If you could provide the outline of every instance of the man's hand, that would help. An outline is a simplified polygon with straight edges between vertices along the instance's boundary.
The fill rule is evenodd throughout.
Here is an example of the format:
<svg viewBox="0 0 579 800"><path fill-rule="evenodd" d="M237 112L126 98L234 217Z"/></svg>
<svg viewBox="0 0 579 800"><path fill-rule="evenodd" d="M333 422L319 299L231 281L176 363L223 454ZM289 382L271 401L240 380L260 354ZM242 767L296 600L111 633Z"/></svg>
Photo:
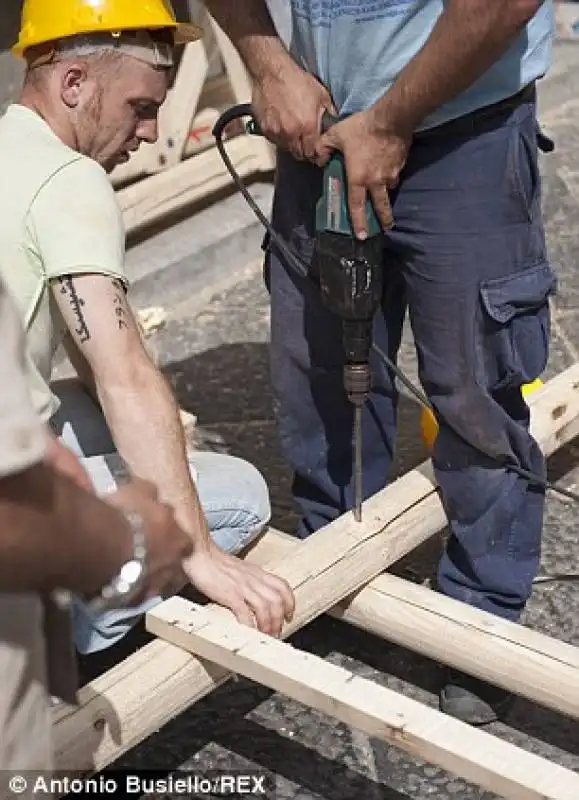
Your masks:
<svg viewBox="0 0 579 800"><path fill-rule="evenodd" d="M125 512L132 511L137 513L144 519L147 553L147 584L141 595L134 603L139 603L152 597L172 594L182 588L187 580L182 568L182 562L192 554L192 540L176 523L173 509L169 506L159 502L156 488L152 484L135 478L132 482L122 487L116 492L102 499Z"/></svg>
<svg viewBox="0 0 579 800"><path fill-rule="evenodd" d="M394 223L388 190L395 188L406 161L412 136L393 127L385 127L379 124L374 108L354 114L334 125L319 139L316 149L316 163L321 167L325 165L335 150L341 151L344 155L348 184L348 203L355 235L361 239L366 238L368 231L365 204L369 192L380 221L385 228L391 228Z"/></svg>
<svg viewBox="0 0 579 800"><path fill-rule="evenodd" d="M192 584L212 601L231 610L239 623L258 628L262 632L272 636L277 636L281 633L284 622L292 619L295 609L295 602L292 590L286 581L234 556L225 553L213 544L209 550L196 553L185 563L184 568Z"/></svg>
<svg viewBox="0 0 579 800"><path fill-rule="evenodd" d="M276 72L267 73L255 86L252 101L256 116L264 135L281 149L289 150L297 160L314 160L316 153L316 145L320 136L322 115L327 111L334 115L337 113L328 92L318 80L291 62L282 67Z"/></svg>
<svg viewBox="0 0 579 800"><path fill-rule="evenodd" d="M94 494L94 488L91 479L75 454L50 433L49 439L48 450L45 459L46 464L56 471L70 479L79 487L89 492Z"/></svg>

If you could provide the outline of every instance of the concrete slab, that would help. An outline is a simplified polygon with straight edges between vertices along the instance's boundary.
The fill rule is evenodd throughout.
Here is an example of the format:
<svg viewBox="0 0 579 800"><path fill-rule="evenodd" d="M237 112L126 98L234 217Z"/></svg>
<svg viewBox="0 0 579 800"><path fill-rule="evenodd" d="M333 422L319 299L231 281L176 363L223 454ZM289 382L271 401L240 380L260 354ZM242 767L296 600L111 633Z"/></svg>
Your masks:
<svg viewBox="0 0 579 800"><path fill-rule="evenodd" d="M262 226L239 193L232 193L218 201L203 207L168 228L163 228L154 236L138 242L128 248L126 261L127 273L131 281L131 300L139 307L156 299L154 304L160 303L169 308L175 308L185 298L195 296L200 306L207 302L212 294L242 279L248 266L259 257L264 234ZM249 187L250 193L265 213L269 213L273 191L271 183L254 183Z"/></svg>

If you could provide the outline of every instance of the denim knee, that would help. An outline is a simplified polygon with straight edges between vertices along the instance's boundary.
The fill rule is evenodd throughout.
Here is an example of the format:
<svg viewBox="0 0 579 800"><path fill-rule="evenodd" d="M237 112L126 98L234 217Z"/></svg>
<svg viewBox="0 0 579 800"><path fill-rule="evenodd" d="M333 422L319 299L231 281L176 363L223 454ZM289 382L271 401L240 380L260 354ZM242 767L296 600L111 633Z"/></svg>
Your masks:
<svg viewBox="0 0 579 800"><path fill-rule="evenodd" d="M189 455L189 462L196 475L196 484L200 502L207 520L212 540L223 550L232 554L237 554L263 531L271 519L271 509L269 489L265 479L259 470L252 464L238 457L208 452L196 452Z"/></svg>
<svg viewBox="0 0 579 800"><path fill-rule="evenodd" d="M151 598L136 607L114 608L98 614L92 613L86 603L77 597L73 596L72 601L72 611L75 646L79 653L86 655L107 649L120 642L143 618L148 611L163 601L163 597L159 596Z"/></svg>
<svg viewBox="0 0 579 800"><path fill-rule="evenodd" d="M189 463L194 476L200 502L207 519L211 538L220 549L233 555L237 554L263 532L271 517L271 510L268 486L264 478L257 468L245 460L227 455L208 452L189 453ZM139 606L125 609L113 609L96 616L91 614L84 603L77 598L73 600L75 638L76 649L85 654L99 651L112 646L124 638L141 619L146 612L162 601L161 596L149 600Z"/></svg>

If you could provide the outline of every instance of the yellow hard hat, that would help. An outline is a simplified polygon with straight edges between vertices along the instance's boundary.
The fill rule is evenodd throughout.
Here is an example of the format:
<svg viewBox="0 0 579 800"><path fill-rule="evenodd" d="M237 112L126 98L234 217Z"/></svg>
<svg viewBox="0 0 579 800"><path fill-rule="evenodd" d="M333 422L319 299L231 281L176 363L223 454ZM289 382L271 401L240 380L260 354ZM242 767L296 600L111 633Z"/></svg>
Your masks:
<svg viewBox="0 0 579 800"><path fill-rule="evenodd" d="M178 23L173 10L168 0L57 0L24 0L19 38L11 50L16 55L21 57L26 49L38 45L81 34L104 33L116 34L125 31L172 29L174 33L174 44L181 44L197 40L202 36L202 30L196 25L189 23Z"/></svg>

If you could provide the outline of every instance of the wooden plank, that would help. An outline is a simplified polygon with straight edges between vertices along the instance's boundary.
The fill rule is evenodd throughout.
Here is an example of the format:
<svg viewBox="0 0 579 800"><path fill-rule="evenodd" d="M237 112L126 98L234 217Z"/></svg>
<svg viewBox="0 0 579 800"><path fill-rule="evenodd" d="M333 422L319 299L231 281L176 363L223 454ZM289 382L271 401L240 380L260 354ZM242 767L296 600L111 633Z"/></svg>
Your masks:
<svg viewBox="0 0 579 800"><path fill-rule="evenodd" d="M182 159L189 134L209 68L209 63L204 41L198 40L185 46L174 83L159 113L159 138L157 144L158 155L164 167L172 167Z"/></svg>
<svg viewBox="0 0 579 800"><path fill-rule="evenodd" d="M231 677L223 668L185 654L182 650L162 641L154 641L107 673L80 690L78 707L56 708L54 712L56 766L62 772L93 771L102 769L185 709ZM356 589L337 585L328 598L328 588L337 577L332 565L337 533L342 530L341 543L355 552L358 538L365 534L366 554L375 567L361 576L359 588L445 526L447 521L426 463L395 482L364 504L363 525L358 524L348 515L327 526L304 543L304 547L323 537L327 542L321 581L310 585L309 593L298 587L295 628L305 624L317 614L327 610ZM579 365L574 365L547 383L529 398L535 434L548 455L579 434ZM388 518L387 508L392 514L401 508L390 500L399 497L412 483L414 494L406 499L410 507L396 518ZM326 577L325 597L318 590Z"/></svg>
<svg viewBox="0 0 579 800"><path fill-rule="evenodd" d="M192 704L233 676L220 666L194 658L166 642L155 641L142 648L139 652L80 690L78 707L61 707L54 711L56 768L60 773L98 771ZM430 480L418 474L406 477L408 483L413 478L427 499L390 524L388 513L397 515L401 507L399 486L401 479L372 499L374 508L372 516L365 505L366 531L366 566L356 550L357 537L340 518L303 544L318 547L322 534L347 553L352 553L356 562L350 575L346 560L340 576L348 588L343 590L331 568L333 559L326 557L313 572L311 581L297 586L290 574L289 579L295 587L297 604L294 620L284 631L284 636L289 635L356 588L413 549L443 526L444 516L437 518L436 496ZM306 558L306 569L316 562ZM390 503L393 495L398 495L398 502ZM312 552L312 558L320 558L321 554ZM344 528L339 536L338 523ZM354 522L356 528L363 527Z"/></svg>
<svg viewBox="0 0 579 800"><path fill-rule="evenodd" d="M231 178L216 148L211 148L160 172L119 190L116 194L123 213L126 232L131 233L158 220L205 198L215 192L231 184ZM263 140L259 137L248 136L238 136L227 143L228 152L232 162L241 178L254 173L271 169L271 163Z"/></svg>
<svg viewBox="0 0 579 800"><path fill-rule="evenodd" d="M148 629L173 644L333 717L347 725L389 743L414 756L423 759L501 796L515 800L551 798L559 800L576 800L579 795L579 774L563 768L485 732L470 726L311 654L297 650L285 643L239 624L219 610L197 605L180 597L173 597L147 614Z"/></svg>
<svg viewBox="0 0 579 800"><path fill-rule="evenodd" d="M579 718L579 648L441 595L428 588L389 574L382 574L353 595L330 609L329 615L421 654L480 678L570 717ZM256 544L246 556L251 562L266 567L283 558L287 559L302 544L289 535L271 529ZM525 670L519 670L524 662Z"/></svg>

